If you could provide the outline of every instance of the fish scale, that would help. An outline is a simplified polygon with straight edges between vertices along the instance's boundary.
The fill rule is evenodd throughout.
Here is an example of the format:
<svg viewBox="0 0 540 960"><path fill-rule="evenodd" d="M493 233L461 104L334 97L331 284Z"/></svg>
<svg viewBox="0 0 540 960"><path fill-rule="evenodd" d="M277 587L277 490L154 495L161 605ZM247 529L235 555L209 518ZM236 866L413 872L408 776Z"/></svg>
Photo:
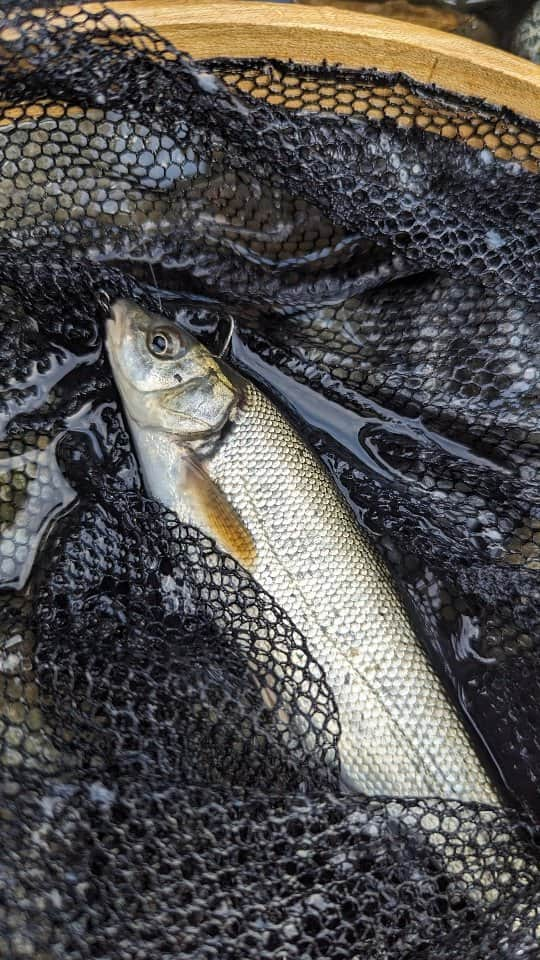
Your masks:
<svg viewBox="0 0 540 960"><path fill-rule="evenodd" d="M243 400L233 427L205 461L208 472L225 494L251 532L258 550L251 573L282 607L305 636L312 656L321 664L336 699L341 725L340 753L343 779L354 789L370 794L453 796L458 799L497 803L496 795L439 680L421 648L386 567L359 528L352 513L326 471L286 419L260 391L245 380ZM186 511L178 487L168 505L182 518Z"/></svg>

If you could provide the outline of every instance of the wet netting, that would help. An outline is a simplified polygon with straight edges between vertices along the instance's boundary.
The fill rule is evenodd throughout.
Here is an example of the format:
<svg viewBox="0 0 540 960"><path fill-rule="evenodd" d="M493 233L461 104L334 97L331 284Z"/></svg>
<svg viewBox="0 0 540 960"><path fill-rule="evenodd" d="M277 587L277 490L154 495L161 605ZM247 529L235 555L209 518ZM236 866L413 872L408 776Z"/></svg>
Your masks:
<svg viewBox="0 0 540 960"><path fill-rule="evenodd" d="M479 960L540 955L539 783L540 775L540 547L538 351L540 127L506 111L415 83L403 76L263 60L195 62L135 20L93 7L48 11L3 4L0 19L0 957L42 960L211 960ZM233 560L146 495L103 345L107 305L119 295L179 319L216 350L231 313L237 323L230 361L281 404L323 460L393 573L425 650L442 677L501 795L493 808L446 798L368 797L347 792L340 782L339 715L324 674L289 615Z"/></svg>

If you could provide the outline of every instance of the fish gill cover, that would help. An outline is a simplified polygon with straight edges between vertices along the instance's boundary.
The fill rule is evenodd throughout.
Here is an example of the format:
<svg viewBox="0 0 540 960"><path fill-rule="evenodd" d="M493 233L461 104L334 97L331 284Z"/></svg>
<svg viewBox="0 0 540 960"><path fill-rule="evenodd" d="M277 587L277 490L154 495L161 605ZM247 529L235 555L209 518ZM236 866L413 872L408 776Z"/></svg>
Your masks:
<svg viewBox="0 0 540 960"><path fill-rule="evenodd" d="M0 19L0 578L0 761L1 767L0 956L8 958L171 958L299 958L399 960L533 957L540 953L540 877L537 832L540 765L540 552L538 352L540 128L528 120L397 76L261 60L195 63L135 20L92 7L48 11L3 4ZM232 361L281 400L289 389L297 422L327 465L392 570L421 639L475 737L506 804L497 809L443 799L369 798L343 793L339 778L339 719L331 691L296 626L240 566L145 495L103 346L106 305L118 295L177 316L211 342L231 312L237 319ZM260 697L273 675L275 695Z"/></svg>

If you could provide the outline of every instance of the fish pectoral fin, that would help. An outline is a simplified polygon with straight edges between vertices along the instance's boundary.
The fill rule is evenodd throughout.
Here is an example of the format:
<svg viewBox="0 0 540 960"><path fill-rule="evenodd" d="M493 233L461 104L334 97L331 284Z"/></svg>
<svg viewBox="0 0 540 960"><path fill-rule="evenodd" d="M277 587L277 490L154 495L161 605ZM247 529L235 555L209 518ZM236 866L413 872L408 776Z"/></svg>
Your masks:
<svg viewBox="0 0 540 960"><path fill-rule="evenodd" d="M192 456L185 460L183 482L203 521L207 532L217 540L219 546L232 556L244 567L248 569L253 567L257 553L255 543L251 534L234 508L229 502L221 489L208 474L203 464L196 457Z"/></svg>

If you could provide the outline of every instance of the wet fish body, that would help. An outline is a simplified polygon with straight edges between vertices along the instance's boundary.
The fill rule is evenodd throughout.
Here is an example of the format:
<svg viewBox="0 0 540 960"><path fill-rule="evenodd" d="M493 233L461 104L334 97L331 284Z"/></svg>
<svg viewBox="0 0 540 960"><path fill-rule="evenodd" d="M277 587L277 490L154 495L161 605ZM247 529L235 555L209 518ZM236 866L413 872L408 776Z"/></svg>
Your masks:
<svg viewBox="0 0 540 960"><path fill-rule="evenodd" d="M184 331L121 300L114 305L106 339L109 356L137 450L147 491L186 522L193 523L215 539L221 548L236 557L291 618L306 639L311 654L323 668L338 706L341 727L340 756L343 778L350 788L370 795L439 796L498 805L498 798L454 709L418 641L388 571L367 538L362 534L350 509L323 466L280 411L256 387L213 356Z"/></svg>

